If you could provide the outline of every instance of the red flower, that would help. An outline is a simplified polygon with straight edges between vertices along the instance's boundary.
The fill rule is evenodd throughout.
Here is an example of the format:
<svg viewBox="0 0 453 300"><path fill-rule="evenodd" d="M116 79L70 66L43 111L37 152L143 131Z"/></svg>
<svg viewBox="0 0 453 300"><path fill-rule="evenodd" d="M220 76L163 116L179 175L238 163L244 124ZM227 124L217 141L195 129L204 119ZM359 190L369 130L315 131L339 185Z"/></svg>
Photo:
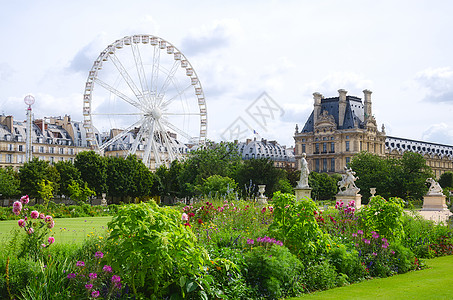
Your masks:
<svg viewBox="0 0 453 300"><path fill-rule="evenodd" d="M198 219L198 223L201 224L204 222L200 219Z"/></svg>
<svg viewBox="0 0 453 300"><path fill-rule="evenodd" d="M191 226L189 222L187 222L183 225L186 226L191 227Z"/></svg>
<svg viewBox="0 0 453 300"><path fill-rule="evenodd" d="M189 217L194 217L196 215L193 213L189 213L189 215L188 213Z"/></svg>

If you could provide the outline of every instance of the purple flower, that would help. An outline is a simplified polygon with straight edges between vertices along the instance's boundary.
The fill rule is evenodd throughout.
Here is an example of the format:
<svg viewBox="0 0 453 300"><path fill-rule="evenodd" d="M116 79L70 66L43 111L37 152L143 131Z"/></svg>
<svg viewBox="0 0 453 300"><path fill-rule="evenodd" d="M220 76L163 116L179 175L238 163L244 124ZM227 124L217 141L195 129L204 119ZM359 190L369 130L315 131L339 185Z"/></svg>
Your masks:
<svg viewBox="0 0 453 300"><path fill-rule="evenodd" d="M111 273L112 271L112 267L108 265L104 265L103 269L101 269L105 272Z"/></svg>
<svg viewBox="0 0 453 300"><path fill-rule="evenodd" d="M378 239L379 238L379 234L377 232L373 231L370 233L372 233L372 237L375 239Z"/></svg>
<svg viewBox="0 0 453 300"><path fill-rule="evenodd" d="M76 266L83 267L85 266L85 263L82 261L77 261Z"/></svg>
<svg viewBox="0 0 453 300"><path fill-rule="evenodd" d="M382 245L382 248L387 249L388 245L389 244L385 243Z"/></svg>
<svg viewBox="0 0 453 300"><path fill-rule="evenodd" d="M377 256L377 253L373 252L372 255Z"/></svg>
<svg viewBox="0 0 453 300"><path fill-rule="evenodd" d="M357 234L362 235L363 235L363 230L359 230L358 229Z"/></svg>
<svg viewBox="0 0 453 300"><path fill-rule="evenodd" d="M247 244L251 245L254 244L254 239L247 239Z"/></svg>
<svg viewBox="0 0 453 300"><path fill-rule="evenodd" d="M93 288L93 284L86 284L85 287L86 289L91 290Z"/></svg>
<svg viewBox="0 0 453 300"><path fill-rule="evenodd" d="M99 297L100 294L99 291L95 290L97 291L93 291L91 294L91 297L95 298Z"/></svg>
<svg viewBox="0 0 453 300"><path fill-rule="evenodd" d="M97 277L97 273L89 273L89 278L92 279L96 279Z"/></svg>
<svg viewBox="0 0 453 300"><path fill-rule="evenodd" d="M99 251L95 253L95 258L103 258L103 255L105 255L101 252Z"/></svg>
<svg viewBox="0 0 453 300"><path fill-rule="evenodd" d="M67 275L67 278L70 279L75 278L77 275L75 273L71 273Z"/></svg>
<svg viewBox="0 0 453 300"><path fill-rule="evenodd" d="M35 210L30 213L30 217L33 219L37 219L39 216L39 212Z"/></svg>
<svg viewBox="0 0 453 300"><path fill-rule="evenodd" d="M364 238L364 239L361 240L366 244L370 244L370 240Z"/></svg>
<svg viewBox="0 0 453 300"><path fill-rule="evenodd" d="M353 238L354 237L357 237L357 233L352 233Z"/></svg>

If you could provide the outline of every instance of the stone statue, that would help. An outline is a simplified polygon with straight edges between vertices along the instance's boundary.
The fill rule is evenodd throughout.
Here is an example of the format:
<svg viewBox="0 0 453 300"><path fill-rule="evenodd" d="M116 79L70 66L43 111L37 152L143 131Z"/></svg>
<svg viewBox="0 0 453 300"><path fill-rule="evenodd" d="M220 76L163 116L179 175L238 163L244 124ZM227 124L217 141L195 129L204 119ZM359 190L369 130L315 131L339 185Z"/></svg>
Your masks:
<svg viewBox="0 0 453 300"><path fill-rule="evenodd" d="M438 182L436 182L433 178L429 178L425 181L431 184L430 185L429 189L427 193L427 195L443 195L442 187L440 186Z"/></svg>
<svg viewBox="0 0 453 300"><path fill-rule="evenodd" d="M351 168L347 168L345 165L345 174L342 175L342 179L338 182L339 189L339 193L350 194L356 194L361 190L355 185L355 181L359 178L355 176L356 172L354 172Z"/></svg>
<svg viewBox="0 0 453 300"><path fill-rule="evenodd" d="M302 153L301 164L301 170L300 179L296 188L302 189L306 189L309 188L308 181L309 174L310 172L308 166L308 164L305 158L306 157L306 153Z"/></svg>

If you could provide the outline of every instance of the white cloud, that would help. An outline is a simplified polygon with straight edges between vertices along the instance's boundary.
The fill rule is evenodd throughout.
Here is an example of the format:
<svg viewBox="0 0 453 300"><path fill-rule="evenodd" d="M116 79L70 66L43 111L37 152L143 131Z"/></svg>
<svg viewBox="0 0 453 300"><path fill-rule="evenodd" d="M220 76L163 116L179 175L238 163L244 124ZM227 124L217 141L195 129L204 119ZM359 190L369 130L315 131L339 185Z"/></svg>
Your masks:
<svg viewBox="0 0 453 300"><path fill-rule="evenodd" d="M14 73L14 71L12 67L9 64L5 63L0 63L0 81L5 81L9 79Z"/></svg>
<svg viewBox="0 0 453 300"><path fill-rule="evenodd" d="M312 93L315 92L319 92L325 97L334 97L338 95L338 90L343 89L347 90L349 95L361 97L361 94L356 94L365 89L372 89L373 82L371 80L363 78L363 75L352 72L332 72L322 79L317 81L313 81L305 85L305 90Z"/></svg>
<svg viewBox="0 0 453 300"><path fill-rule="evenodd" d="M426 91L426 94L424 98L425 101L434 102L441 102L445 103L449 102L453 102L453 70L449 67L444 67L440 68L431 68L418 72L415 77L415 83Z"/></svg>
<svg viewBox="0 0 453 300"><path fill-rule="evenodd" d="M452 145L453 143L453 128L450 126L444 123L440 123L438 124L434 124L424 131L422 135L422 140L424 141L436 143Z"/></svg>

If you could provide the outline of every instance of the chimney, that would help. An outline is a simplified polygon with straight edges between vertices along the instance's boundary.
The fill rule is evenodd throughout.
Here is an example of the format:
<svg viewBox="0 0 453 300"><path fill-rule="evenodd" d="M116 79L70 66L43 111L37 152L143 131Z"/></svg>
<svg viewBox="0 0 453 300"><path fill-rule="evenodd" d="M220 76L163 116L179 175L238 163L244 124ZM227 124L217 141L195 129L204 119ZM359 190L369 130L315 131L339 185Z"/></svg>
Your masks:
<svg viewBox="0 0 453 300"><path fill-rule="evenodd" d="M339 122L338 126L340 127L343 126L345 114L346 106L346 97L347 91L343 89L339 89L338 91L339 95Z"/></svg>
<svg viewBox="0 0 453 300"><path fill-rule="evenodd" d="M372 91L365 89L364 91L363 89L364 97L364 109L365 119L366 119L372 116L372 104L371 97Z"/></svg>
<svg viewBox="0 0 453 300"><path fill-rule="evenodd" d="M12 133L14 133L13 130L13 116L5 116L7 117L2 116L2 120L1 120L3 125L7 126L8 130Z"/></svg>
<svg viewBox="0 0 453 300"><path fill-rule="evenodd" d="M313 121L313 125L315 125L316 124L321 111L321 104L322 94L315 92L314 94L313 92L314 102L314 110L313 117L314 115Z"/></svg>

